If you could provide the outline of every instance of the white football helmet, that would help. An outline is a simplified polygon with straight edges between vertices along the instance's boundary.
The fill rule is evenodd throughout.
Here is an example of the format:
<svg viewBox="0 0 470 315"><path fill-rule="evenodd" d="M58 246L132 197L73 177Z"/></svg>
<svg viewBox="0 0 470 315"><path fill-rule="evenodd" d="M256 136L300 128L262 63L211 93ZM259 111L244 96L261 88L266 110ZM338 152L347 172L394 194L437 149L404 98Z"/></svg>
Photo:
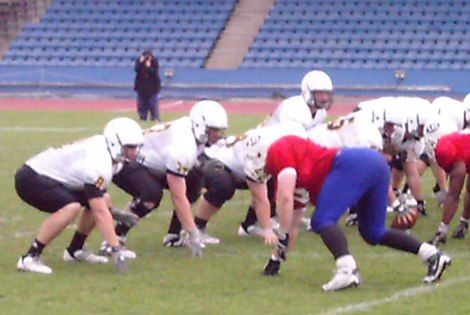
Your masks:
<svg viewBox="0 0 470 315"><path fill-rule="evenodd" d="M448 116L444 115L436 115L436 116L428 120L424 128L425 151L430 157L434 157L434 150L440 138L445 135L458 131L458 128L455 120Z"/></svg>
<svg viewBox="0 0 470 315"><path fill-rule="evenodd" d="M203 100L205 101L200 101L195 104L190 111L189 116L192 122L193 130L195 137L199 143L204 144L208 143L209 133L209 128L217 129L221 129L223 130L228 128L228 119L227 114L225 110L222 105L217 102L209 100Z"/></svg>
<svg viewBox="0 0 470 315"><path fill-rule="evenodd" d="M392 144L399 144L403 142L406 132L406 125L407 119L406 115L403 115L402 111L398 108L387 108L384 112L384 124L382 132L384 139L389 139Z"/></svg>
<svg viewBox="0 0 470 315"><path fill-rule="evenodd" d="M303 138L307 138L307 133L304 127L297 122L289 121L273 126L256 129L248 132L246 142L246 149L243 157L245 173L252 179L261 182L265 181L268 177L265 171L266 160L269 147L277 140L284 136L291 135L295 135Z"/></svg>
<svg viewBox="0 0 470 315"><path fill-rule="evenodd" d="M314 106L320 108L329 109L333 102L332 93L333 95L333 86L331 78L323 71L313 70L315 71L311 71L304 76L301 83L301 94L307 105L311 107ZM322 91L326 91L330 93L330 96L326 107L320 107L315 101L314 93Z"/></svg>
<svg viewBox="0 0 470 315"><path fill-rule="evenodd" d="M466 106L470 106L470 93L469 93L464 97L463 102Z"/></svg>
<svg viewBox="0 0 470 315"><path fill-rule="evenodd" d="M122 146L141 146L143 143L143 131L138 123L132 119L125 117L120 117L109 121L105 127L103 134L105 138L107 143L108 149L113 160L118 162L122 162L126 160L125 153Z"/></svg>

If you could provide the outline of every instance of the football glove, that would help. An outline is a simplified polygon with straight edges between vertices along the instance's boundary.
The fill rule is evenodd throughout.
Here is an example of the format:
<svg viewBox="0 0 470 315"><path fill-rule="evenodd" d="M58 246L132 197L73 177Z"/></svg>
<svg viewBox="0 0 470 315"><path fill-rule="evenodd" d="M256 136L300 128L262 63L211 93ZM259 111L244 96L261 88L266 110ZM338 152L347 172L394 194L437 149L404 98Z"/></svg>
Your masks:
<svg viewBox="0 0 470 315"><path fill-rule="evenodd" d="M124 247L120 245L118 246L112 247L112 256L116 270L117 272L121 273L125 273L129 272L128 264L124 255L123 252Z"/></svg>
<svg viewBox="0 0 470 315"><path fill-rule="evenodd" d="M189 232L190 242L189 247L191 248L192 256L195 257L202 258L203 255L202 250L205 247L203 243L201 233L199 229L195 229L195 230Z"/></svg>

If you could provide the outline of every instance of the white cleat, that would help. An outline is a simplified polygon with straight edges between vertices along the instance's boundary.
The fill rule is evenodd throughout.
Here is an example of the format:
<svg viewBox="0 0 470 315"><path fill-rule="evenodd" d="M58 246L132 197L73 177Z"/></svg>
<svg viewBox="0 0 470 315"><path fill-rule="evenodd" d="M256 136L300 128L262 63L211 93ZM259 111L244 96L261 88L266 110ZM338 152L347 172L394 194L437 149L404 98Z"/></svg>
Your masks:
<svg viewBox="0 0 470 315"><path fill-rule="evenodd" d="M76 250L72 255L67 249L64 252L63 256L63 260L67 262L78 262L82 261L94 264L104 264L108 262L108 258L98 255L95 254L91 251L87 249L83 248L83 249Z"/></svg>
<svg viewBox="0 0 470 315"><path fill-rule="evenodd" d="M262 228L255 224L249 226L245 229L242 225L239 226L238 235L242 237L249 236L255 236L264 237L264 232Z"/></svg>
<svg viewBox="0 0 470 315"><path fill-rule="evenodd" d="M20 257L20 258L17 264L17 269L20 271L28 272L32 272L44 274L50 274L52 273L52 269L44 264L41 259L40 256L32 256L26 255L28 256Z"/></svg>
<svg viewBox="0 0 470 315"><path fill-rule="evenodd" d="M360 275L358 269L350 270L352 269L340 269L336 271L335 275L332 280L328 283L322 286L322 291L336 291L341 290L352 287L356 287L360 284L361 280Z"/></svg>
<svg viewBox="0 0 470 315"><path fill-rule="evenodd" d="M201 239L203 243L204 244L208 245L212 245L219 244L220 243L220 239L217 238L212 236L205 232L201 232Z"/></svg>

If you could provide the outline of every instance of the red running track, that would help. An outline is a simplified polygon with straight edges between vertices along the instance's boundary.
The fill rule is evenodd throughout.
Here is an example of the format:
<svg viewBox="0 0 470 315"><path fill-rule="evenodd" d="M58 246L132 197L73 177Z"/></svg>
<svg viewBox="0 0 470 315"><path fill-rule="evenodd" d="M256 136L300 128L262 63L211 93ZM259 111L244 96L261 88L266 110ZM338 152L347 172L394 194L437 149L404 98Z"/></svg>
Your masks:
<svg viewBox="0 0 470 315"><path fill-rule="evenodd" d="M43 110L66 111L106 111L127 112L136 111L136 105L135 100L112 100L68 99L42 99L6 98L0 100L0 110ZM229 114L270 114L282 100L277 100L242 99L240 100L220 101ZM188 113L190 109L196 101L170 100L161 100L160 105L161 112L184 113ZM344 115L351 112L361 99L357 98L336 98L335 103L329 111L329 115Z"/></svg>

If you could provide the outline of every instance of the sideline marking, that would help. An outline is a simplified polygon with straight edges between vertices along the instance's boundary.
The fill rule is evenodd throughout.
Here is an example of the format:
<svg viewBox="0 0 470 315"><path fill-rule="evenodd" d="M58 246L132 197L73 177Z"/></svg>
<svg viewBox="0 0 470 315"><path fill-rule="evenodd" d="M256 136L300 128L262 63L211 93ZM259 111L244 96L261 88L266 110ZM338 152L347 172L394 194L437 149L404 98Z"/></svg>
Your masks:
<svg viewBox="0 0 470 315"><path fill-rule="evenodd" d="M406 298L430 292L436 289L449 287L449 286L460 283L469 281L470 277L466 277L464 278L456 278L443 282L435 283L437 284L424 285L420 287L416 287L400 291L388 297L380 299L362 303L349 305L345 307L340 307L328 312L324 313L316 314L319 315L333 315L356 312L370 311L370 308L398 300L402 298Z"/></svg>

